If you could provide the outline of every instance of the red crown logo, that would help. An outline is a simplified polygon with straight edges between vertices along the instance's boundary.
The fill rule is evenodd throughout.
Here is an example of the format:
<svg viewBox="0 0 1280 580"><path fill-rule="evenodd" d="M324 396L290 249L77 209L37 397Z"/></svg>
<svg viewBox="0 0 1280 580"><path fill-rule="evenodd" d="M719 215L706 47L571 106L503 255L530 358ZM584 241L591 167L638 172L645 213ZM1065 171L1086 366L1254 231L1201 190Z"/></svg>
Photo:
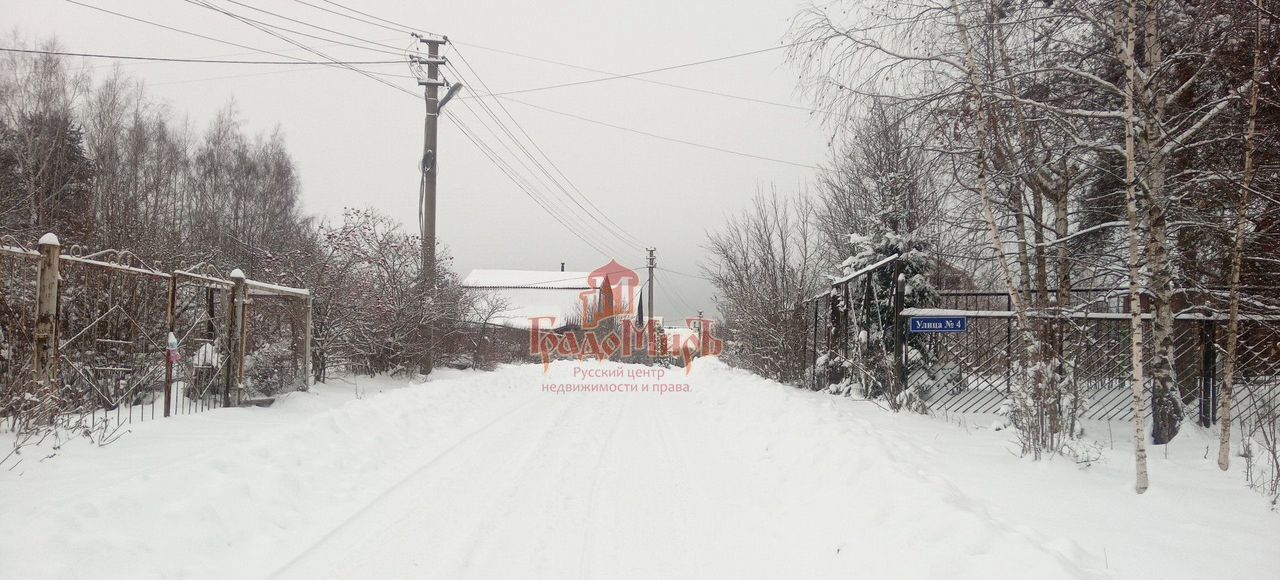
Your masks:
<svg viewBox="0 0 1280 580"><path fill-rule="evenodd" d="M612 260L607 264L596 269L588 275L587 284L590 289L579 294L582 310L582 328L587 329L595 328L604 321L622 316L631 316L635 314L640 285L640 278L634 271Z"/></svg>

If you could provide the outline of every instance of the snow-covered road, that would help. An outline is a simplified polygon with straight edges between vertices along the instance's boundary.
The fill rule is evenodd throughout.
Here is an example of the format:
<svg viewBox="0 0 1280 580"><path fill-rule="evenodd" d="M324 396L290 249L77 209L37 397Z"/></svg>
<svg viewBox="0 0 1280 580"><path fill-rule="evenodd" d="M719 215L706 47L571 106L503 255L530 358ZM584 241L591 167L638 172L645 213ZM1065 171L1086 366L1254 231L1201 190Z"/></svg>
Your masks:
<svg viewBox="0 0 1280 580"><path fill-rule="evenodd" d="M139 425L125 439L103 449L72 443L49 461L32 460L0 478L0 578L801 578L1211 578L1272 578L1279 567L1280 519L1241 484L1239 473L1221 474L1202 456L1203 434L1189 433L1152 464L1154 489L1140 498L1128 488L1129 460L1122 444L1085 471L1064 459L1035 463L1014 457L1008 434L913 416L890 416L873 405L778 385L702 359L687 378L674 368L660 382L689 384L689 392L551 392L542 384L579 382L574 369L628 370L642 367L557 363L546 376L540 367L508 367L492 373L446 372L425 385L406 386L387 380L365 381L366 397L355 399L352 386L332 385L289 397L272 409L234 409ZM617 383L617 377L584 382Z"/></svg>

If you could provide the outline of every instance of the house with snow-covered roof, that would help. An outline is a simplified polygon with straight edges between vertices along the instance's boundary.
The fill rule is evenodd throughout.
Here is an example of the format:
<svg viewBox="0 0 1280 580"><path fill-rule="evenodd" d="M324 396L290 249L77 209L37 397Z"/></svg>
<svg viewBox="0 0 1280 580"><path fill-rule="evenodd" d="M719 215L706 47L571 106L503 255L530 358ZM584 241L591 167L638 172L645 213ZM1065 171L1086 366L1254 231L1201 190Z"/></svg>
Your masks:
<svg viewBox="0 0 1280 580"><path fill-rule="evenodd" d="M639 304L640 286L638 275L614 262L590 272L498 269L478 269L470 271L461 284L465 288L487 292L502 304L502 310L490 319L489 323L511 328L527 329L531 327L531 318L543 317L538 326L550 330L583 324L585 311L597 311L602 303L607 303L613 314L634 317Z"/></svg>

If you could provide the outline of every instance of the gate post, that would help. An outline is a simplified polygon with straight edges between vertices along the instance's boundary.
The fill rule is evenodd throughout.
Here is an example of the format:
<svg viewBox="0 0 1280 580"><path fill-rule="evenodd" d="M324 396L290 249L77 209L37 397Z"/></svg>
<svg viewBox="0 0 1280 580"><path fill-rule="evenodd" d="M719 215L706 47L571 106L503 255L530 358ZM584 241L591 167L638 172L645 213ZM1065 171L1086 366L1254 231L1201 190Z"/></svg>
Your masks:
<svg viewBox="0 0 1280 580"><path fill-rule="evenodd" d="M173 381L173 364L177 361L178 345L176 336L175 311L177 284L177 275L171 275L169 282L166 311L168 331L166 339L165 366L165 378L163 398L164 404L164 417L171 416Z"/></svg>
<svg viewBox="0 0 1280 580"><path fill-rule="evenodd" d="M227 360L224 366L224 372L223 407L231 406L231 390L234 384L238 390L242 373L243 359L242 330L245 284L245 274L238 268L232 271L229 276L235 284L228 294L227 333Z"/></svg>
<svg viewBox="0 0 1280 580"><path fill-rule="evenodd" d="M311 355L313 326L313 300L312 296L308 295L305 301L305 312L302 367L303 375L303 387L306 388L313 384Z"/></svg>
<svg viewBox="0 0 1280 580"><path fill-rule="evenodd" d="M818 381L817 376L818 342L818 325L819 307L818 300L815 296L814 301L813 326L813 336L811 374L811 390L817 390Z"/></svg>
<svg viewBox="0 0 1280 580"><path fill-rule="evenodd" d="M46 233L38 242L39 259L38 266L36 303L35 340L33 356L33 379L42 391L51 391L58 379L59 348L59 325L60 241L54 233Z"/></svg>
<svg viewBox="0 0 1280 580"><path fill-rule="evenodd" d="M901 313L904 308L906 277L902 272L901 262L895 262L896 280L892 306L893 312L893 317L895 360L895 377L897 385L895 396L905 392L907 387L908 372L906 362L907 351L906 344L906 332L901 318Z"/></svg>
<svg viewBox="0 0 1280 580"><path fill-rule="evenodd" d="M1199 414L1199 420L1202 427L1210 427L1217 421L1218 397L1217 385L1215 381L1217 371L1216 366L1217 353L1216 348L1216 320L1209 319L1202 322L1201 342L1202 350L1202 357L1200 373Z"/></svg>

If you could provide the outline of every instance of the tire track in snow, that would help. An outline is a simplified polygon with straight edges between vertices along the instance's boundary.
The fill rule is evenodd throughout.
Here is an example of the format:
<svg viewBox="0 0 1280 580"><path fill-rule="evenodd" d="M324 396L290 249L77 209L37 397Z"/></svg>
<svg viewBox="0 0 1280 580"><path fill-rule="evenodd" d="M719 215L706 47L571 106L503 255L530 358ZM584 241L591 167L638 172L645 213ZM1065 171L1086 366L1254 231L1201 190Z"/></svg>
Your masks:
<svg viewBox="0 0 1280 580"><path fill-rule="evenodd" d="M607 454L622 423L623 417L631 407L632 397L626 397L627 401L620 406L608 435L597 456L592 471L592 481L588 497L586 513L583 522L583 543L579 565L579 577L585 579L590 577L590 571L592 567L593 535L592 517L597 514L599 487L602 469Z"/></svg>
<svg viewBox="0 0 1280 580"><path fill-rule="evenodd" d="M474 561L482 539L490 536L496 527L498 520L496 515L501 508L509 504L525 480L518 476L525 472L535 457L547 455L547 442L558 434L575 407L574 401L566 399L562 404L562 408L550 425L542 431L537 440L526 452L507 478L507 483L499 494L495 494L493 500L488 503L484 511L485 515L477 521L481 522L460 544L467 547L462 559L464 569L470 570Z"/></svg>
<svg viewBox="0 0 1280 580"><path fill-rule="evenodd" d="M304 559L313 555L320 546L330 541L345 528L363 515L372 506L384 500L389 496L403 488L407 483L448 457L477 437L531 406L539 398L531 396L525 400L493 418L476 429L469 432L382 491L371 499L352 511L350 515L321 536L300 550L287 562L275 569L267 578L279 578Z"/></svg>

